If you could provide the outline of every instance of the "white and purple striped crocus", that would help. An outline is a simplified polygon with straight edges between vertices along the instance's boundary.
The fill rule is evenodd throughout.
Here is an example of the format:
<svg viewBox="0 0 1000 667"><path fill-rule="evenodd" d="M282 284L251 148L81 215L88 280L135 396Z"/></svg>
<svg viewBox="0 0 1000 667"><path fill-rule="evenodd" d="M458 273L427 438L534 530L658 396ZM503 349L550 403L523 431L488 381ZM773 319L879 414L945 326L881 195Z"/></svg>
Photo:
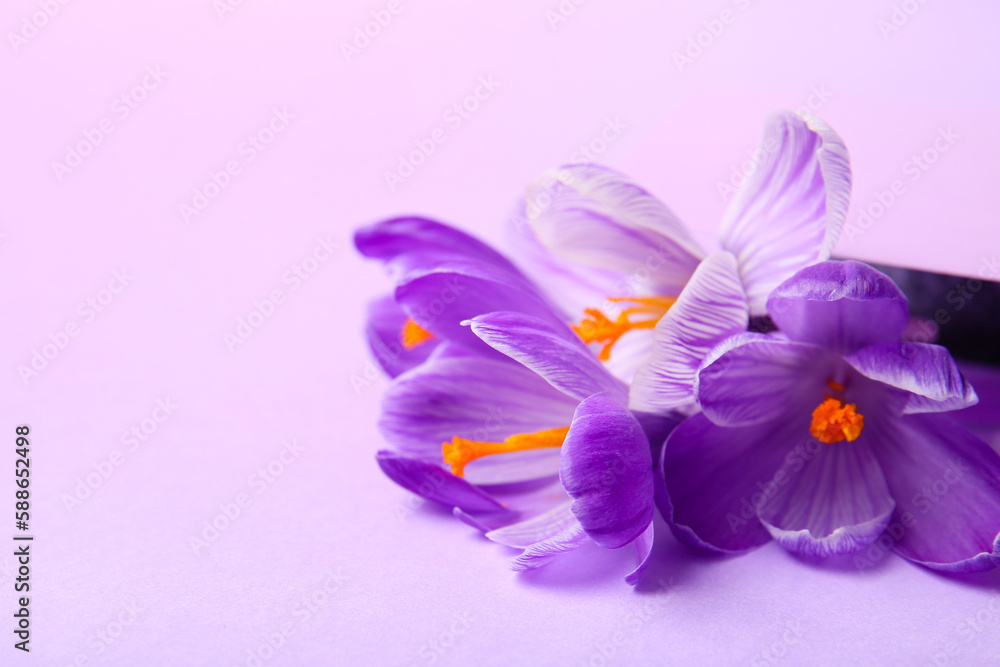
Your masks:
<svg viewBox="0 0 1000 667"><path fill-rule="evenodd" d="M653 540L653 466L649 442L643 427L627 409L627 387L611 375L566 323L541 290L495 250L454 228L422 218L398 218L357 231L355 243L362 255L382 261L396 284L391 298L379 300L369 313L369 340L376 356L394 379L384 395L380 429L394 449L381 451L376 458L383 472L400 486L453 509L454 514L498 543L525 550L512 564L515 569L535 568L561 553L591 542L610 549L632 546L637 567L625 579L634 585L648 562Z"/></svg>
<svg viewBox="0 0 1000 667"><path fill-rule="evenodd" d="M584 340L599 346L599 356L616 376L628 381L650 352L656 323L668 311L706 253L691 233L661 201L623 175L599 165L579 164L555 169L528 187L523 207L512 219L513 255L535 281L548 287L559 305L579 323L573 326ZM757 165L733 198L720 227L720 246L736 258L739 276L753 316L764 316L767 294L797 270L828 258L843 226L850 195L851 177L848 153L841 139L824 121L790 112L777 112L768 121L756 155Z"/></svg>
<svg viewBox="0 0 1000 667"><path fill-rule="evenodd" d="M767 311L779 330L768 334L744 331L748 314L735 258L724 252L706 259L658 329L657 347L631 387L632 403L654 412L694 406L698 409L668 436L659 460L657 500L662 513L680 540L719 552L742 552L774 539L793 552L818 556L853 553L865 563L865 550L891 548L904 557L934 569L965 572L986 570L1000 565L1000 455L946 414L975 404L978 398L946 349L930 344L899 340L909 320L906 297L888 277L863 263L826 261L801 270L776 288L767 299Z"/></svg>

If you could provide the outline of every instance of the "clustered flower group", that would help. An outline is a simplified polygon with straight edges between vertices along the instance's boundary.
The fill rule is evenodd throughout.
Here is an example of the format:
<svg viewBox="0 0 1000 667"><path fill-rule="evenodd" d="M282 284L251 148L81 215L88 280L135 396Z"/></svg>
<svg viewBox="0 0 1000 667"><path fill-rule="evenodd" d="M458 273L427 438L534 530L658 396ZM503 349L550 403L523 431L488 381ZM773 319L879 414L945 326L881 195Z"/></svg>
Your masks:
<svg viewBox="0 0 1000 667"><path fill-rule="evenodd" d="M376 455L382 471L398 485L441 504L493 541L524 550L512 567L532 569L591 541L608 550L631 546L636 565L625 581L637 583L651 556L655 507L680 541L718 552L744 552L773 539L792 552L821 556L861 553L881 539L905 558L938 570L982 571L1000 565L1000 455L948 415L977 403L977 395L945 348L903 338L909 319L906 297L886 275L861 262L828 260L847 213L851 183L848 153L839 136L820 119L782 111L767 121L764 159L737 192L721 225L719 250L708 254L664 204L621 174L592 164L574 164L551 172L530 186L510 225L513 261L454 227L416 216L387 220L356 232L358 252L385 265L395 290L370 306L367 334L371 350L392 381L384 396L379 428L392 447Z"/></svg>

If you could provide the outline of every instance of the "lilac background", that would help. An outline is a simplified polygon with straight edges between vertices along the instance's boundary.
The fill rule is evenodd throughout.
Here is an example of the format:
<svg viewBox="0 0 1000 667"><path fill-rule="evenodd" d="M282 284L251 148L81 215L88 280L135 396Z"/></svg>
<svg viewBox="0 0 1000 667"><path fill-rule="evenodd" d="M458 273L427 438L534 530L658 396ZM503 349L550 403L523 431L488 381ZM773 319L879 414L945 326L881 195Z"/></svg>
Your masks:
<svg viewBox="0 0 1000 667"><path fill-rule="evenodd" d="M0 184L0 278L3 282L2 426L12 450L15 424L31 424L33 489L32 654L14 651L7 626L0 664L241 665L282 625L292 633L263 664L982 664L1000 649L1000 577L945 578L890 556L860 573L849 559L820 565L800 560L771 545L740 559L714 559L677 545L660 523L655 564L636 592L622 582L628 554L584 549L541 571L518 576L504 568L513 551L494 545L382 479L372 456L381 443L374 426L383 379L374 379L360 333L364 303L388 286L378 268L354 257L349 242L352 227L397 213L422 211L499 241L502 220L525 183L597 138L609 120L625 127L597 158L634 176L709 238L725 207L717 187L747 158L770 109L810 106L841 132L851 151L856 182L850 224L898 179L904 190L871 227L838 245L837 254L976 276L1000 250L995 201L1000 106L996 3L901 3L918 11L885 37L878 22L891 20L895 2L586 2L553 28L547 16L560 2L470 3L404 0L389 25L349 61L339 47L388 2L245 2L220 16L211 0L49 2L8 0L0 14L4 114ZM448 139L392 192L383 173L439 126ZM186 222L178 209L232 159L241 170L203 212ZM114 130L61 181L52 167L106 117ZM225 337L276 289L283 299L250 338L230 351ZM726 8L734 20L680 72L673 58ZM189 541L242 493L251 501L206 549L193 549ZM296 116L251 162L239 147L268 124L276 107ZM500 84L458 128L444 114L475 90L481 76ZM121 435L154 415L158 398L178 406L133 452ZM915 181L910 160L950 127L958 139ZM340 247L302 283L284 277L313 254L319 238ZM118 466L85 500L67 509L66 499L117 451ZM285 439L305 448L268 484L253 475L280 456ZM11 624L13 557L0 555L0 609ZM59 11L17 49L9 40L44 4ZM158 66L165 74L127 114L117 102ZM54 359L26 381L18 370L45 348ZM132 617L123 605L136 607L135 618L110 645L98 638ZM105 291L117 270L130 277L119 293ZM105 301L91 318L86 299Z"/></svg>

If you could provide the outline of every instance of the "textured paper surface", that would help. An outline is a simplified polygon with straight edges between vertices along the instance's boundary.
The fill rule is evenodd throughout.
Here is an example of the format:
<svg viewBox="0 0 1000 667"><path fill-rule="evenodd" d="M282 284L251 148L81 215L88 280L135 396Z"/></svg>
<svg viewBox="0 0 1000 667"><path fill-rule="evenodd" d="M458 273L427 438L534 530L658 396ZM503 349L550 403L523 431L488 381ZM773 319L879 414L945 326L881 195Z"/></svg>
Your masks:
<svg viewBox="0 0 1000 667"><path fill-rule="evenodd" d="M984 664L1000 649L1000 578L945 578L889 555L860 572L851 559L818 564L793 557L774 545L735 560L710 557L678 545L658 520L654 564L636 591L623 584L629 554L586 548L535 574L515 575L504 564L514 554L390 484L375 466L377 408L386 382L373 374L361 336L364 303L389 287L378 268L355 257L349 243L352 228L389 215L425 212L499 242L503 220L526 183L551 166L573 160L583 145L657 194L704 237L712 238L725 206L720 190L756 146L766 113L778 107L811 108L845 137L856 178L849 225L865 210L874 220L837 247L838 255L977 277L1000 250L994 182L1000 139L995 4L867 2L818 6L786 0L706 3L434 2L340 2L242 2L227 11L211 0L51 2L16 0L0 12L6 42L0 62L4 94L0 268L3 310L2 439L13 450L15 424L32 425L32 654L12 649L14 558L0 555L0 607L7 622L0 663L53 665ZM384 174L430 139L435 151L391 189ZM356 53L343 52L374 14L392 19ZM0 511L13 513L13 474L8 471ZM700 38L703 53L681 67L675 59ZM925 171L911 161L925 152L937 154ZM476 106L462 118L453 106Z"/></svg>

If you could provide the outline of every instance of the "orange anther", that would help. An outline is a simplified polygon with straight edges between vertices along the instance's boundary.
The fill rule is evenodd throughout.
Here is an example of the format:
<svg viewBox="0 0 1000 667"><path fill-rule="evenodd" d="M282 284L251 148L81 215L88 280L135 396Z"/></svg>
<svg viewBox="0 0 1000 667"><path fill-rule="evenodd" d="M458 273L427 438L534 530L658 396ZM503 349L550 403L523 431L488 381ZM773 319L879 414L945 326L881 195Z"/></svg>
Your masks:
<svg viewBox="0 0 1000 667"><path fill-rule="evenodd" d="M443 460L451 465L453 474L460 477L464 475L464 466L471 461L482 457L497 454L528 450L562 446L570 427L564 427L527 434L518 434L508 437L502 442L484 442L468 440L454 435L451 442L442 443Z"/></svg>

